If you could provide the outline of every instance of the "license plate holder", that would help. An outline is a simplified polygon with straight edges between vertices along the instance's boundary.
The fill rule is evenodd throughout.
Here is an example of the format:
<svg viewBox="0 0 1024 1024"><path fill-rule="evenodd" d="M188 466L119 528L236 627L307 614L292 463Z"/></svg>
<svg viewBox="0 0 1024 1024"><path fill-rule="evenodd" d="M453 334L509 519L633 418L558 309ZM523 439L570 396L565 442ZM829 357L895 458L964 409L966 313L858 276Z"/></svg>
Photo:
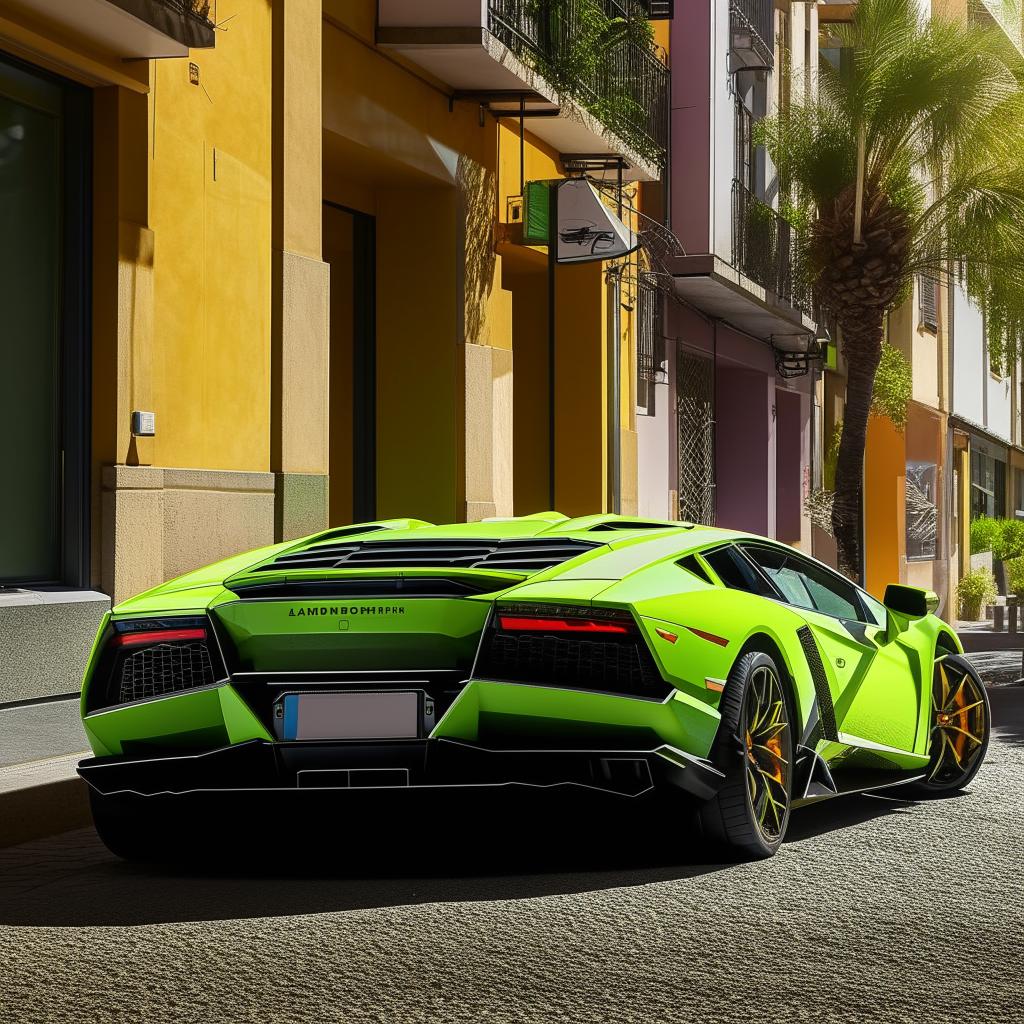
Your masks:
<svg viewBox="0 0 1024 1024"><path fill-rule="evenodd" d="M422 735L423 714L421 705L422 693L415 691L323 691L317 692L296 692L283 694L275 706L275 723L279 728L280 738L287 741L361 740L366 741L416 739Z"/></svg>

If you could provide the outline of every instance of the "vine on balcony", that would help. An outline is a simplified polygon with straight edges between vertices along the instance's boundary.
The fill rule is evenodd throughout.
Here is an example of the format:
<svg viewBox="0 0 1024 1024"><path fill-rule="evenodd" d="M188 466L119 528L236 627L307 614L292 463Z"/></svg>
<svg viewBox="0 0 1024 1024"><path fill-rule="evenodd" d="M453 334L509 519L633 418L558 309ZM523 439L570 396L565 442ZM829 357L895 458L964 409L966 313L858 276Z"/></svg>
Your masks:
<svg viewBox="0 0 1024 1024"><path fill-rule="evenodd" d="M646 159L659 163L664 154L646 132L646 111L629 92L628 83L615 81L610 76L597 86L611 54L618 48L636 48L641 52L654 53L654 31L644 6L637 0L626 0L621 6L623 14L609 13L608 0L527 0L527 14L549 27L551 38L559 42L534 58L537 69L558 91L577 98L593 114Z"/></svg>

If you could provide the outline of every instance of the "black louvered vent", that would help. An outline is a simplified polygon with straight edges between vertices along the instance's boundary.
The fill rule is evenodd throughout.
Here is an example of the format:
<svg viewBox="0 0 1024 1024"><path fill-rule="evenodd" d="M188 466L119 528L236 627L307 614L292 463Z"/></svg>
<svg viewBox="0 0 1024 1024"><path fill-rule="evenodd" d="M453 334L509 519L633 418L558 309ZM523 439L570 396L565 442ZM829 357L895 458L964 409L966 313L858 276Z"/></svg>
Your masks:
<svg viewBox="0 0 1024 1024"><path fill-rule="evenodd" d="M684 528L686 524L679 522L637 521L611 521L597 524L589 528L586 532L606 532L640 530L642 531L665 530L676 528Z"/></svg>
<svg viewBox="0 0 1024 1024"><path fill-rule="evenodd" d="M533 631L523 632L494 625L487 631L474 672L476 678L541 686L594 691L662 701L673 689L662 677L644 640L635 628L624 634L600 639Z"/></svg>
<svg viewBox="0 0 1024 1024"><path fill-rule="evenodd" d="M796 631L810 670L815 690L823 739L835 741L838 737L833 701L821 656L811 630L806 624Z"/></svg>
<svg viewBox="0 0 1024 1024"><path fill-rule="evenodd" d="M650 20L671 20L674 13L674 0L649 0L648 7Z"/></svg>
<svg viewBox="0 0 1024 1024"><path fill-rule="evenodd" d="M121 669L118 704L150 698L213 684L215 680L211 657L207 643L203 641L184 643L161 643L138 650L125 658Z"/></svg>
<svg viewBox="0 0 1024 1024"><path fill-rule="evenodd" d="M939 281L934 275L925 273L918 275L919 301L919 317L921 326L936 331L938 324L939 296Z"/></svg>
<svg viewBox="0 0 1024 1024"><path fill-rule="evenodd" d="M317 545L278 556L273 562L263 567L262 571L282 571L304 569L406 568L429 567L505 570L533 573L569 560L598 545L575 540L530 538L506 540L418 540L390 541L370 540L358 542Z"/></svg>

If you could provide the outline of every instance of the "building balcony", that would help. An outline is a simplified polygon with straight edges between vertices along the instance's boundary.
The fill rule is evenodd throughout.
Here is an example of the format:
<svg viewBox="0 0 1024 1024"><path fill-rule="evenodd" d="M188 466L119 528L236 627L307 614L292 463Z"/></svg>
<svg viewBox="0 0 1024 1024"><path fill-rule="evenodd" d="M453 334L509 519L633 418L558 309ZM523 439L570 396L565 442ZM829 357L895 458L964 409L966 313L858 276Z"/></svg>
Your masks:
<svg viewBox="0 0 1024 1024"><path fill-rule="evenodd" d="M734 70L745 68L771 68L774 62L774 0L730 0L729 6L730 20L730 54Z"/></svg>
<svg viewBox="0 0 1024 1024"><path fill-rule="evenodd" d="M627 179L656 180L666 160L668 134L669 72L665 62L652 46L639 45L628 33L596 59L581 50L583 4L570 0L549 11L528 0L455 0L426 4L419 0L379 0L378 44L398 52L453 89L457 98L477 99L498 116L518 116L521 103L532 133L566 157L624 159ZM601 0L609 18L627 18L626 7L617 0ZM665 5L651 0L647 13L662 17Z"/></svg>
<svg viewBox="0 0 1024 1024"><path fill-rule="evenodd" d="M10 9L25 13L43 31L56 30L60 35L83 39L97 51L123 60L188 56L190 49L213 47L215 32L209 0L46 0L10 0Z"/></svg>
<svg viewBox="0 0 1024 1024"><path fill-rule="evenodd" d="M811 296L795 271L800 258L801 238L793 226L768 204L757 198L740 181L734 181L732 192L732 254L729 262L714 253L682 256L667 261L668 271L673 274L676 294L708 315L727 322L748 334L769 341L778 352L804 353L818 328L813 315Z"/></svg>
<svg viewBox="0 0 1024 1024"><path fill-rule="evenodd" d="M739 272L770 292L778 299L800 311L810 311L811 298L794 273L799 254L800 237L792 225L773 208L758 198L739 181L734 181L732 191L732 263Z"/></svg>

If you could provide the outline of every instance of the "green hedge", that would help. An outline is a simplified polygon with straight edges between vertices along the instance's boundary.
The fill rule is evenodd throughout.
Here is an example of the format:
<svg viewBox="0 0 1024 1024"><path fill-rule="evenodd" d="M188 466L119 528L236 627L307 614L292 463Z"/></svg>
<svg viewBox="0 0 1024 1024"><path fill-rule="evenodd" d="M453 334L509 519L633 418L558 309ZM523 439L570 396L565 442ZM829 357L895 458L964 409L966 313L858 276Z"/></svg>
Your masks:
<svg viewBox="0 0 1024 1024"><path fill-rule="evenodd" d="M980 517L971 521L970 528L970 541L971 555L991 550L994 558L1005 561L1024 556L1024 520Z"/></svg>

